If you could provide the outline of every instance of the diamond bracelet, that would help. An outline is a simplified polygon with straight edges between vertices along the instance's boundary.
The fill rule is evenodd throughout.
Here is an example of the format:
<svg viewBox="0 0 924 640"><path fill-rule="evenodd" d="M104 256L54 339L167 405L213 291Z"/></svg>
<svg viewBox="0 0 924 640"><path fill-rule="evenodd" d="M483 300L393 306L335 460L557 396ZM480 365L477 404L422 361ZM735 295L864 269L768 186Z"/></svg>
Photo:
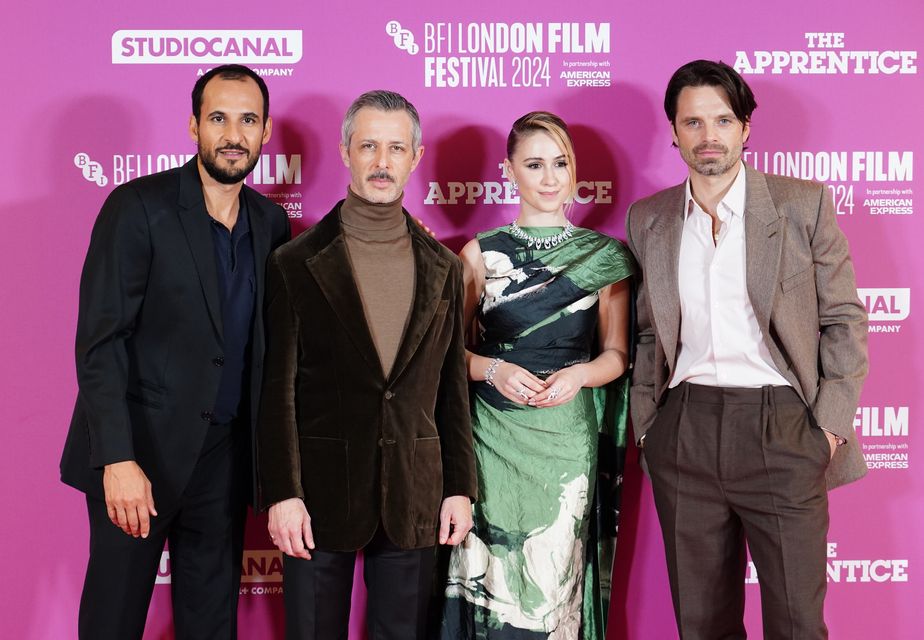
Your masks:
<svg viewBox="0 0 924 640"><path fill-rule="evenodd" d="M493 358L487 368L485 372L485 382L492 387L496 386L495 385L493 380L497 370L499 364L505 361L499 358Z"/></svg>

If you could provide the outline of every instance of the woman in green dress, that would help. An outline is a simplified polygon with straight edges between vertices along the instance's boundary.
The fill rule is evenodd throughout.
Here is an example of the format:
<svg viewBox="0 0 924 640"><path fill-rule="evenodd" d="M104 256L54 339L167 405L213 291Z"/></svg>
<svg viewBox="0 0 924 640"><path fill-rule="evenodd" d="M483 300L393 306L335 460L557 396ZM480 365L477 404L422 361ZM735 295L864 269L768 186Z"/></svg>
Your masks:
<svg viewBox="0 0 924 640"><path fill-rule="evenodd" d="M572 225L565 215L576 189L573 145L565 123L553 114L535 111L516 120L508 138L504 174L518 186L520 209L515 222L480 234L463 248L466 322L478 333L468 355L468 371L472 386L473 431L478 470L479 500L474 506L474 526L464 542L452 550L441 631L443 640L604 640L603 619L595 541L590 525L597 471L598 435L604 426L604 386L622 376L627 367L631 256L620 242L605 235ZM615 419L625 431L625 406Z"/></svg>

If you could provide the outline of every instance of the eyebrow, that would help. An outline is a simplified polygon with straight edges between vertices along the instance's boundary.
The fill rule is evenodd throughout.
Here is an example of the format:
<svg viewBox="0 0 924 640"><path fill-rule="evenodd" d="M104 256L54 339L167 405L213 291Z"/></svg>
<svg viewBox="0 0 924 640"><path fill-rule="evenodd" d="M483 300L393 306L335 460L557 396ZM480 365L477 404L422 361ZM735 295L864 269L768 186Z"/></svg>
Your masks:
<svg viewBox="0 0 924 640"><path fill-rule="evenodd" d="M258 120L262 117L255 112L243 112L240 117L250 117ZM209 113L207 117L211 117L217 115L227 117L228 115L227 113L219 110L216 110Z"/></svg>
<svg viewBox="0 0 924 640"><path fill-rule="evenodd" d="M682 117L678 116L677 120L684 122L694 120L701 120L706 119L706 116L696 115L688 115ZM737 119L737 117L733 111L726 112L720 113L711 117L716 119L721 118L728 118Z"/></svg>
<svg viewBox="0 0 924 640"><path fill-rule="evenodd" d="M410 143L408 141L400 140L393 140L383 143L390 145L396 145L409 146ZM380 144L379 140L371 138L366 138L359 141L361 143L368 143Z"/></svg>
<svg viewBox="0 0 924 640"><path fill-rule="evenodd" d="M543 161L546 158L536 157L530 157L524 159L523 162ZM565 155L566 154L562 154L558 156L552 159L555 159L553 160L567 159Z"/></svg>

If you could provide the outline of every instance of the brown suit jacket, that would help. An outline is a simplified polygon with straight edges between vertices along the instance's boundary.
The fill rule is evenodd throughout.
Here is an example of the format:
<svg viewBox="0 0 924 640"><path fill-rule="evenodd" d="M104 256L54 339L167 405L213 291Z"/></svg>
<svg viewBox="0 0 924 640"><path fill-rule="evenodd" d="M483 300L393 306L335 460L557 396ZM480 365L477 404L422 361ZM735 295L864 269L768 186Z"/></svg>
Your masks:
<svg viewBox="0 0 924 640"><path fill-rule="evenodd" d="M268 264L266 301L267 351L257 444L262 508L293 496L305 499L318 549L330 551L356 550L369 542L381 521L393 543L408 550L437 543L439 509L443 498L454 495L477 496L463 339L461 262L449 250L423 232L408 218L416 270L414 300L403 339L390 375L384 377L353 275L339 219L340 202L316 225L273 253Z"/></svg>
<svg viewBox="0 0 924 640"><path fill-rule="evenodd" d="M867 314L858 297L847 241L837 224L831 197L825 185L761 173L745 165L746 173L745 227L748 294L774 364L806 403L818 425L847 439L828 467L827 478L829 489L858 479L868 472L852 425L867 368ZM637 442L653 422L672 375L677 358L681 315L677 273L683 221L685 188L683 183L632 204L627 215L627 241L641 268L637 307L638 344L631 389L631 411Z"/></svg>

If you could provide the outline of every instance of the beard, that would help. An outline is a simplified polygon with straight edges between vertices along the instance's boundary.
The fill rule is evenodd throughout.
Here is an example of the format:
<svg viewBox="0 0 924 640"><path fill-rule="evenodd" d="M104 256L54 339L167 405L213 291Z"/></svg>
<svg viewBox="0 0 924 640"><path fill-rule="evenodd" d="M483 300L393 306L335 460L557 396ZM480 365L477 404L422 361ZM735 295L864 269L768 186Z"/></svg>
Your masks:
<svg viewBox="0 0 924 640"><path fill-rule="evenodd" d="M203 166L211 177L219 183L228 185L240 183L250 174L259 159L262 149L262 145L257 149L255 154L251 154L245 147L238 145L226 145L218 149L207 150L199 143L198 154ZM223 150L234 150L243 152L247 155L236 163L240 166L233 166L226 168L219 166L217 162L218 153Z"/></svg>
<svg viewBox="0 0 924 640"><path fill-rule="evenodd" d="M723 145L703 143L690 150L681 149L681 155L688 166L698 173L704 176L718 176L726 173L736 166L740 159L742 150L741 146L731 149ZM698 158L697 153L704 150L719 151L723 153L722 157L705 159Z"/></svg>

